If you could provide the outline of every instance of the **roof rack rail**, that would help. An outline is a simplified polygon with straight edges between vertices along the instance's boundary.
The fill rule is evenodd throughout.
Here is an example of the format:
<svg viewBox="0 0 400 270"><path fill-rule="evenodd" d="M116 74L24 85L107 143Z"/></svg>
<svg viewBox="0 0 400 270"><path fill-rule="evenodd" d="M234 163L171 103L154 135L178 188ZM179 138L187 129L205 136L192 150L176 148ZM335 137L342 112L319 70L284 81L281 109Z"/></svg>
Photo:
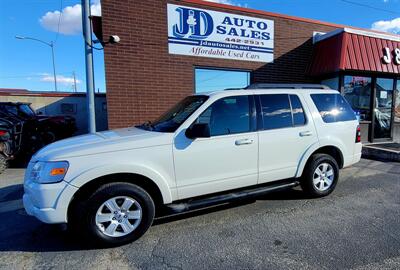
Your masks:
<svg viewBox="0 0 400 270"><path fill-rule="evenodd" d="M246 87L245 89L330 89L329 87L324 85L318 84L300 84L280 83L275 83L277 84L271 83L255 83Z"/></svg>

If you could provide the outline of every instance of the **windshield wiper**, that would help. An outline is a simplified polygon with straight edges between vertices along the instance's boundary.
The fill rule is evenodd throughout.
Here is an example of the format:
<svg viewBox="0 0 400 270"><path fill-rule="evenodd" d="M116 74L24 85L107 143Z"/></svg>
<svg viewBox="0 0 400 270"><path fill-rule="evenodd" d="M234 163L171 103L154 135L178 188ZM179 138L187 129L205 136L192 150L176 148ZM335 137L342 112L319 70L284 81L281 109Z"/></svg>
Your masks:
<svg viewBox="0 0 400 270"><path fill-rule="evenodd" d="M154 130L154 126L151 121L147 121L145 122L141 125L140 126L145 128L146 129L151 131Z"/></svg>

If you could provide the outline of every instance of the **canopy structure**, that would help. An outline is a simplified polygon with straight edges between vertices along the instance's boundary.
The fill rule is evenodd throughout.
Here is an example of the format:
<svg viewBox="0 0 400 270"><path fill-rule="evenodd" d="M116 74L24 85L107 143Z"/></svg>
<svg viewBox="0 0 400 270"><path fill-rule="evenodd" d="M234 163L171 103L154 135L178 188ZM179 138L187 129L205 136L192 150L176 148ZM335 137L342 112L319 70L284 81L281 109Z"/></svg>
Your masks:
<svg viewBox="0 0 400 270"><path fill-rule="evenodd" d="M394 74L400 74L400 37L396 35L387 34L370 31L359 30L348 28L344 28L316 37L313 52L311 64L308 71L309 75L316 76L342 71L357 71L376 72Z"/></svg>

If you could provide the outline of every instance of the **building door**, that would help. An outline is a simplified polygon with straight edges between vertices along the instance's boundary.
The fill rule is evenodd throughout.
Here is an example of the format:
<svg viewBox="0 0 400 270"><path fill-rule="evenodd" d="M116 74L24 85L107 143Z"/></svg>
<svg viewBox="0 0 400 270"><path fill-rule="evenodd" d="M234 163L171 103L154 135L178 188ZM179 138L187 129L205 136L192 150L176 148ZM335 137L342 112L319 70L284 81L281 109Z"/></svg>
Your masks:
<svg viewBox="0 0 400 270"><path fill-rule="evenodd" d="M352 76L345 75L343 82L343 95L356 113L359 118L361 129L361 138L362 142L368 142L371 138L371 128L373 124L372 113L372 99L373 95L372 90L372 77Z"/></svg>
<svg viewBox="0 0 400 270"><path fill-rule="evenodd" d="M377 78L376 81L375 97L374 106L374 117L373 121L374 129L373 140L387 139L391 139L392 119L393 116L392 113L393 93L394 81L393 79L381 78Z"/></svg>

